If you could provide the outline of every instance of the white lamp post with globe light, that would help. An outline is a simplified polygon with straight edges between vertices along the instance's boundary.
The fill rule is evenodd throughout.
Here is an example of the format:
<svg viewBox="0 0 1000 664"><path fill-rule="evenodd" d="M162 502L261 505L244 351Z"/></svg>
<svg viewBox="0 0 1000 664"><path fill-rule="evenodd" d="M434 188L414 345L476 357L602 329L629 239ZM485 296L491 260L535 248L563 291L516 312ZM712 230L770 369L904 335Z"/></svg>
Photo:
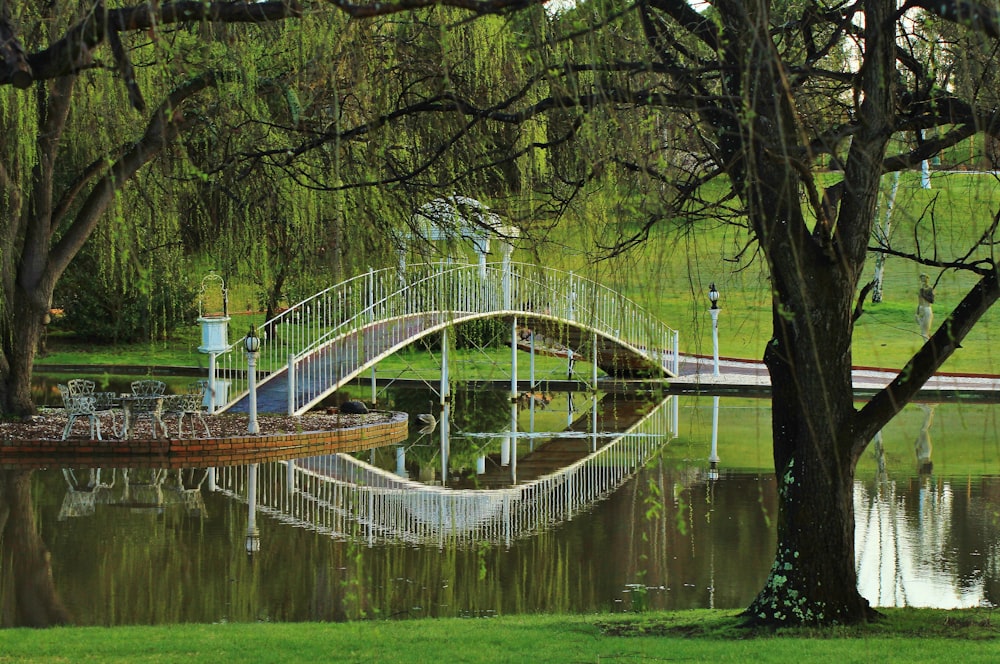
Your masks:
<svg viewBox="0 0 1000 664"><path fill-rule="evenodd" d="M710 314L712 318L713 358L713 376L720 376L719 365L718 317L720 309L718 305L720 294L714 282L709 285L708 297L711 303ZM711 449L709 458L710 464L709 478L715 480L718 476L718 467L719 459L717 451L717 443L719 400L719 396L713 396L713 415Z"/></svg>
<svg viewBox="0 0 1000 664"><path fill-rule="evenodd" d="M713 356L713 376L720 376L719 365L719 351L718 328L718 317L720 309L718 305L720 294L714 282L709 285L708 297L711 303L710 314L712 318Z"/></svg>
<svg viewBox="0 0 1000 664"><path fill-rule="evenodd" d="M257 417L256 367L256 355L260 348L260 339L257 335L252 324L244 340L245 349L247 354L248 368L249 406L248 433L254 435L259 434L259 429Z"/></svg>

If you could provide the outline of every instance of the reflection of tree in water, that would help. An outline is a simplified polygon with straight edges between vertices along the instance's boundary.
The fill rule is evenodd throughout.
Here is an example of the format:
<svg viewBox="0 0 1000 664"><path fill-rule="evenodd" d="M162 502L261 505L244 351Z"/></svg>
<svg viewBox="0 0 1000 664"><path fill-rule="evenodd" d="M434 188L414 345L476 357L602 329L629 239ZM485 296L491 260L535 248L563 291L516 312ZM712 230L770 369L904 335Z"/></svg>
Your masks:
<svg viewBox="0 0 1000 664"><path fill-rule="evenodd" d="M930 428L933 422L934 405L918 404L924 420L913 444L919 476L908 481L891 479L886 468L885 451L881 433L876 436L873 448L876 455L877 471L874 485L855 482L856 542L856 565L861 592L876 606L936 606L955 608L977 605L985 595L982 571L971 578L960 578L959 561L954 560L954 551L975 548L971 541L965 546L956 546L957 531L954 524L964 522L956 513L956 494L949 481L936 481L932 476Z"/></svg>
<svg viewBox="0 0 1000 664"><path fill-rule="evenodd" d="M0 573L0 627L19 626L42 627L69 623L69 616L54 586L49 553L40 536L32 506L31 483L32 471L14 470L0 470L0 559L2 566Z"/></svg>
<svg viewBox="0 0 1000 664"><path fill-rule="evenodd" d="M931 459L932 449L930 430L933 421L934 409L934 405L924 404L918 404L918 407L923 410L925 416L923 424L915 442L915 450L917 461L918 472L922 475L929 475L933 469L933 464Z"/></svg>

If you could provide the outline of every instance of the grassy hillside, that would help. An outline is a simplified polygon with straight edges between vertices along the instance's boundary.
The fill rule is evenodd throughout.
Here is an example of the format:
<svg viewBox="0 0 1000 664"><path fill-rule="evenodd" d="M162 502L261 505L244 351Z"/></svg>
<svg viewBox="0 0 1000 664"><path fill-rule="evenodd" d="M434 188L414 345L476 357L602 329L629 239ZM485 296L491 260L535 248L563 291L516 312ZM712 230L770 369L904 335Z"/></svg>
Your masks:
<svg viewBox="0 0 1000 664"><path fill-rule="evenodd" d="M610 259L594 243L606 246L639 230L636 210L621 211L613 205L594 201L554 228L528 230L515 255L515 260L538 263L588 276L626 295L681 332L681 352L704 354L712 353L707 288L714 281L721 292L720 353L727 357L760 358L771 330L771 304L768 278L760 257L752 258L745 229L708 219L691 226L660 224L650 237L622 256ZM990 256L991 247L976 242L1000 205L1000 184L994 176L968 173L935 173L930 190L920 189L919 172L902 174L892 218L892 245L896 249L948 261L970 253L980 257ZM882 303L868 304L856 328L854 355L855 365L900 367L922 342L914 317L919 273L927 272L935 283L940 272L899 258L888 258ZM197 350L200 340L198 327L194 324L168 340L113 348L78 342L55 331L48 340L52 353L39 359L39 365L70 363L97 364L139 364L196 366L207 361ZM993 350L1000 310L989 313L943 370L957 372L1000 373L1000 357ZM936 284L935 322L940 322L976 279L969 273L947 273ZM264 317L248 312L233 314L229 337L233 338ZM231 285L235 309L252 308L253 297L247 286ZM866 266L866 279L874 275L874 259ZM883 190L887 195L890 182L887 176Z"/></svg>

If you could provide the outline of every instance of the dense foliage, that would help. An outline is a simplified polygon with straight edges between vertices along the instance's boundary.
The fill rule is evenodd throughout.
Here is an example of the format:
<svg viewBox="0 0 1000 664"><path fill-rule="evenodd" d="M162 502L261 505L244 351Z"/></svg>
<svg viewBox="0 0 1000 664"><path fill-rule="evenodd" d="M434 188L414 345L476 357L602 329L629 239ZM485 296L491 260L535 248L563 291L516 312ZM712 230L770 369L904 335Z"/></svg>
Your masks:
<svg viewBox="0 0 1000 664"><path fill-rule="evenodd" d="M175 253L157 252L141 270L133 264L126 265L123 272L108 270L109 265L93 247L87 247L77 257L57 289L54 302L63 315L57 319L59 327L85 339L102 343L126 343L167 338L178 327L194 325L197 314L197 281L183 258Z"/></svg>

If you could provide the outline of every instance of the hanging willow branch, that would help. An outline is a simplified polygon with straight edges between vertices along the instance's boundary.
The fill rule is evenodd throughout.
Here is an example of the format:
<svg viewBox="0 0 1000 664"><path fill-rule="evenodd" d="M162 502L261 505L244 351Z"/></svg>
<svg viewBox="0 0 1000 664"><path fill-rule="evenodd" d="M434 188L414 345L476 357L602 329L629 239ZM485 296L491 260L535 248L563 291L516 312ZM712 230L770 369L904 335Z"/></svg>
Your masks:
<svg viewBox="0 0 1000 664"><path fill-rule="evenodd" d="M136 81L132 64L122 43L118 32L114 31L109 31L108 37L112 52L126 87L130 103L135 110L142 112L145 110L145 103Z"/></svg>
<svg viewBox="0 0 1000 664"><path fill-rule="evenodd" d="M107 40L114 50L118 34L147 30L163 25L205 23L272 23L304 16L307 11L299 2L204 2L190 1L159 3L145 3L139 6L107 10L101 2L82 20L68 29L63 37L54 41L45 49L27 55L21 47L17 28L8 16L6 0L0 1L0 84L26 88L33 81L52 79L94 67L92 51ZM460 8L481 15L507 13L530 5L543 4L545 0L401 0L396 2L349 3L332 0L331 4L353 17L370 17L394 14L422 7L441 6ZM123 61L116 55L120 69ZM136 92L130 87L130 96Z"/></svg>
<svg viewBox="0 0 1000 664"><path fill-rule="evenodd" d="M209 72L187 82L173 91L154 112L141 139L131 144L95 184L77 212L68 228L50 252L49 270L56 275L60 275L89 236L111 202L115 194L141 167L147 163L167 145L188 125L189 121L180 109L182 102L219 82L221 75L216 72ZM53 227L57 226L59 219L53 219Z"/></svg>

